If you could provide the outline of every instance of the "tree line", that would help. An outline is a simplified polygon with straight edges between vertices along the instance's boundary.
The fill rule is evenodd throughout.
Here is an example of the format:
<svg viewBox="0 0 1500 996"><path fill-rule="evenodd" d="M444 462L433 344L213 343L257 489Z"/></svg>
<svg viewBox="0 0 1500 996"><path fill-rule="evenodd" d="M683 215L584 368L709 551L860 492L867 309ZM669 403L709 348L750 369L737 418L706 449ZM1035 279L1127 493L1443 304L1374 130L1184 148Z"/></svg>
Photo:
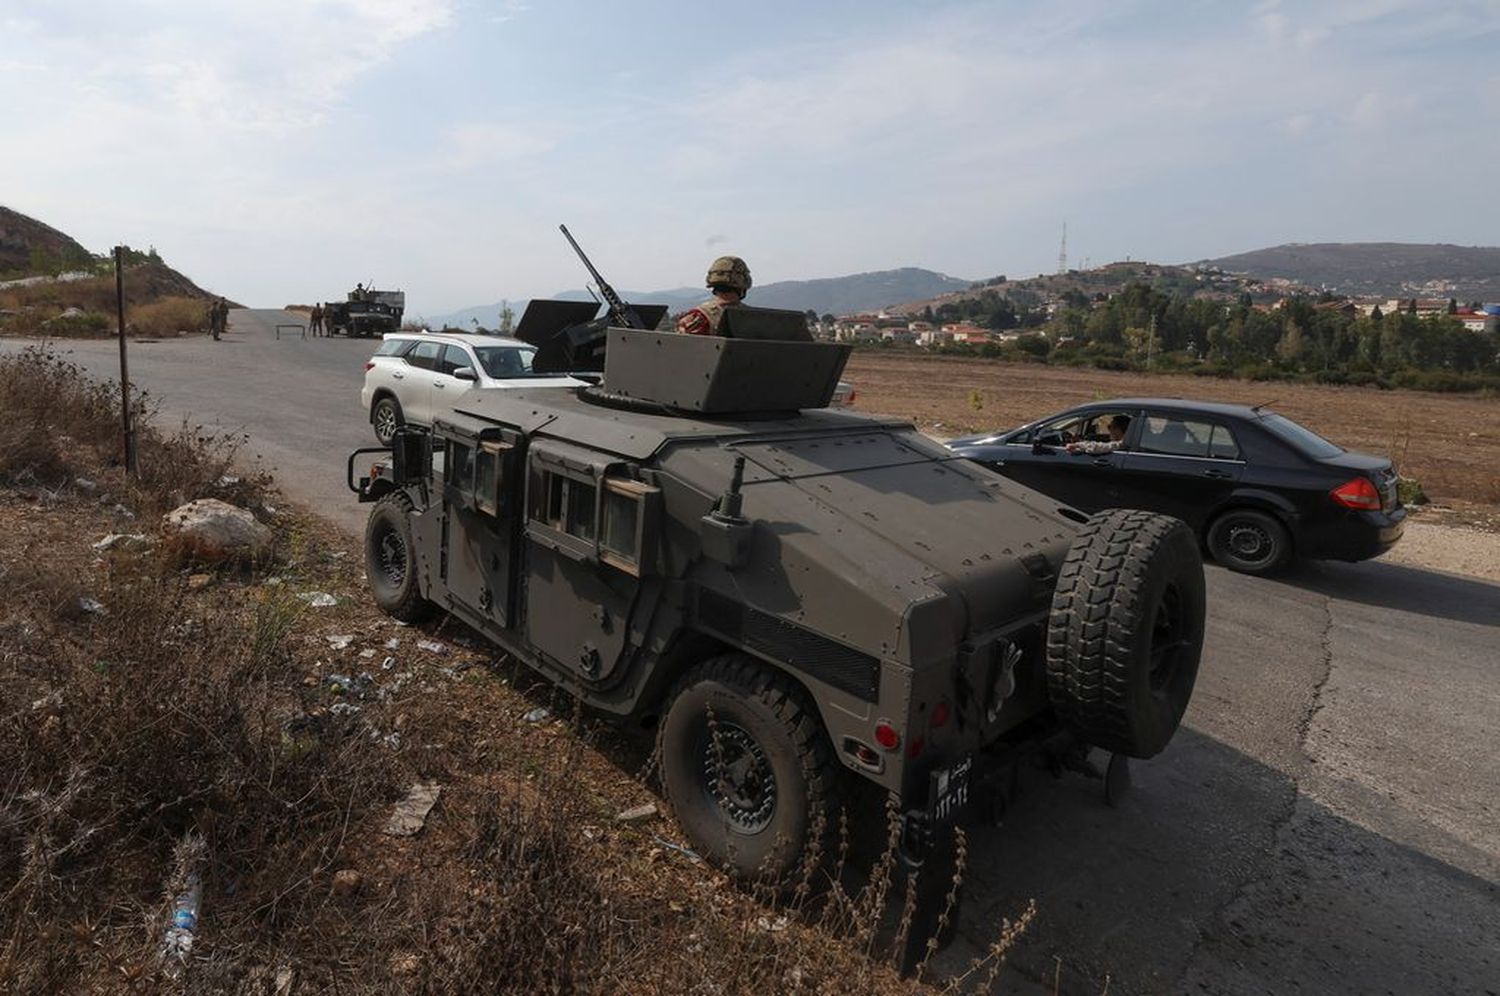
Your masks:
<svg viewBox="0 0 1500 996"><path fill-rule="evenodd" d="M1451 313L1419 316L1405 309L1389 315L1353 313L1332 295L1290 298L1271 311L1256 307L1247 293L1232 302L1165 293L1142 283L1131 283L1112 296L1092 300L1076 290L1064 295L1051 315L1040 300L1019 299L991 290L929 310L923 317L935 323L970 321L994 330L1034 332L1013 341L974 347L946 347L942 351L1113 369L1184 371L1203 375L1260 379L1298 379L1438 390L1500 390L1500 335L1466 329Z"/></svg>

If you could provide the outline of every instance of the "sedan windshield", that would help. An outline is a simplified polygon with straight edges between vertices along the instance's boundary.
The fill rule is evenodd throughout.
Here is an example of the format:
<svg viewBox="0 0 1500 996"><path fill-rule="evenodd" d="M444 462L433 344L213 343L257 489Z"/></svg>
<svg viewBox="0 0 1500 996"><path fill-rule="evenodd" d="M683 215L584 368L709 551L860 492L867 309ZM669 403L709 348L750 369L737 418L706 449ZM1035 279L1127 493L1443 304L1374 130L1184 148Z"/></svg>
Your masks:
<svg viewBox="0 0 1500 996"><path fill-rule="evenodd" d="M475 351L486 375L498 379L533 376L532 363L536 351L531 347L508 346L476 346Z"/></svg>
<svg viewBox="0 0 1500 996"><path fill-rule="evenodd" d="M1304 455L1315 458L1326 458L1340 455L1344 450L1308 429L1293 421L1275 413L1267 413L1261 417L1261 424L1282 440L1290 444Z"/></svg>

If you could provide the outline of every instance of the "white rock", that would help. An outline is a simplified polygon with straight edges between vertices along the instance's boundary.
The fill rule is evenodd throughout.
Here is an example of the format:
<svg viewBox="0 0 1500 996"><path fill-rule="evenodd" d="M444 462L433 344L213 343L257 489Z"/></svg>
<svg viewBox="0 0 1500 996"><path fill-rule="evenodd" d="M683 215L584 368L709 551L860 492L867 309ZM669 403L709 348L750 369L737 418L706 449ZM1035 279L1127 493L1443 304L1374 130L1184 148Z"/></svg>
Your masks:
<svg viewBox="0 0 1500 996"><path fill-rule="evenodd" d="M656 816L659 811L654 803L646 803L618 813L615 818L617 822L636 822Z"/></svg>
<svg viewBox="0 0 1500 996"><path fill-rule="evenodd" d="M327 607L332 607L337 605L337 600L333 595L323 592L304 592L297 595L298 598L306 602L311 606L316 608Z"/></svg>
<svg viewBox="0 0 1500 996"><path fill-rule="evenodd" d="M190 502L166 514L163 520L163 531L194 558L211 562L254 558L268 552L272 541L271 530L257 521L251 513L219 500L210 498Z"/></svg>
<svg viewBox="0 0 1500 996"><path fill-rule="evenodd" d="M440 795L441 787L435 783L416 783L411 786L407 796L396 805L384 828L384 833L393 836L412 836L420 832L424 825L427 817Z"/></svg>
<svg viewBox="0 0 1500 996"><path fill-rule="evenodd" d="M143 549L149 546L149 539L143 534L131 534L109 533L91 546L96 551L103 552L116 549L120 549L130 551Z"/></svg>

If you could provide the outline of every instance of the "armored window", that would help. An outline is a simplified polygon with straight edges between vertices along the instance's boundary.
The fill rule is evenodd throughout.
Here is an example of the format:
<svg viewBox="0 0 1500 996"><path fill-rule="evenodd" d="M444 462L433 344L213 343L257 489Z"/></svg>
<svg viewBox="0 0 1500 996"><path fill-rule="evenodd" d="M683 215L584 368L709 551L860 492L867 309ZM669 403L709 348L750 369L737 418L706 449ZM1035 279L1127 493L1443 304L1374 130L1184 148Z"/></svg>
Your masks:
<svg viewBox="0 0 1500 996"><path fill-rule="evenodd" d="M592 541L595 536L595 520L597 489L593 483L551 471L542 471L540 500L533 504L532 517L555 530L583 540Z"/></svg>
<svg viewBox="0 0 1500 996"><path fill-rule="evenodd" d="M449 439L445 471L446 483L465 492L470 492L473 487L473 477L474 467L473 450L469 445Z"/></svg>
<svg viewBox="0 0 1500 996"><path fill-rule="evenodd" d="M511 447L508 443L497 441L483 441L475 455L475 484L474 489L476 505L482 512L498 517L504 504L501 491L504 484L504 460Z"/></svg>
<svg viewBox="0 0 1500 996"><path fill-rule="evenodd" d="M605 478L602 504L600 544L601 560L630 574L640 574L652 548L653 538L648 528L651 518L646 507L659 493L659 489L637 481L621 478Z"/></svg>

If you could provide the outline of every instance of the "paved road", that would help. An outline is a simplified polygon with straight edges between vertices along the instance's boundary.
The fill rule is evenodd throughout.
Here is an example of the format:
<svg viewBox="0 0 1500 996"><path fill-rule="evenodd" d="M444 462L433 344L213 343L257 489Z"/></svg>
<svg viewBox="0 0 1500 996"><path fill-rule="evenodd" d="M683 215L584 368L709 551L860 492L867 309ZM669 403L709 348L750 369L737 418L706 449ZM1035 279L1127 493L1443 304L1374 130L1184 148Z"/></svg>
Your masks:
<svg viewBox="0 0 1500 996"><path fill-rule="evenodd" d="M959 941L942 959L949 969L993 938L1000 920L1036 897L1040 918L1012 959L1023 974L1046 984L1012 981L1013 992L1048 992L1058 963L1066 994L1129 993L1283 994L1290 993L1494 994L1500 991L1500 635L1500 586L1401 565L1315 565L1279 581L1256 580L1209 569L1210 623L1203 669L1185 729L1162 757L1134 768L1136 788L1119 810L1102 806L1099 784L1070 776L1027 793L1003 826L976 836ZM135 378L160 399L164 416L245 429L290 493L356 530L364 517L343 485L343 455L372 438L356 407L368 341L274 339L281 312L236 311L225 341L180 340L133 347ZM109 342L73 344L82 364L108 376L116 356Z"/></svg>

